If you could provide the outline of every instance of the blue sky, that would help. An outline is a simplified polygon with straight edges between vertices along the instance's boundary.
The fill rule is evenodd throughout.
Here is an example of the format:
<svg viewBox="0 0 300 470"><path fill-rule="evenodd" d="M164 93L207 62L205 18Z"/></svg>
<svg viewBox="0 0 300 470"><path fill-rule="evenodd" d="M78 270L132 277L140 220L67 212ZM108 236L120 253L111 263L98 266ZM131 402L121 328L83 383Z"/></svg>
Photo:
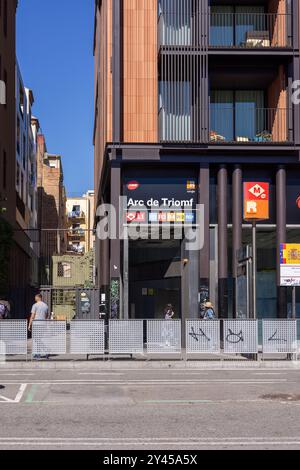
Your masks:
<svg viewBox="0 0 300 470"><path fill-rule="evenodd" d="M20 0L17 17L17 55L25 85L33 90L35 101L32 113L39 118L42 130L45 135L49 153L62 154L66 189L70 196L80 195L88 189L93 189L93 147L92 143L93 129L93 48L94 0Z"/></svg>

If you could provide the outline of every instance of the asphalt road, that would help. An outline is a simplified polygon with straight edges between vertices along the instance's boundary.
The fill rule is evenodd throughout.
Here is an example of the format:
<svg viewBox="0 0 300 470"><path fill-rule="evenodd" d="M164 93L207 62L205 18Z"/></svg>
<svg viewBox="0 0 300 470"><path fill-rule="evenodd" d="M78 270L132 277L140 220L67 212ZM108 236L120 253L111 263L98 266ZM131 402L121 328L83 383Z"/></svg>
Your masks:
<svg viewBox="0 0 300 470"><path fill-rule="evenodd" d="M164 449L300 449L300 372L296 370L238 370L234 371L184 370L136 370L90 371L83 368L79 370L32 370L0 369L0 449L145 449L149 450Z"/></svg>

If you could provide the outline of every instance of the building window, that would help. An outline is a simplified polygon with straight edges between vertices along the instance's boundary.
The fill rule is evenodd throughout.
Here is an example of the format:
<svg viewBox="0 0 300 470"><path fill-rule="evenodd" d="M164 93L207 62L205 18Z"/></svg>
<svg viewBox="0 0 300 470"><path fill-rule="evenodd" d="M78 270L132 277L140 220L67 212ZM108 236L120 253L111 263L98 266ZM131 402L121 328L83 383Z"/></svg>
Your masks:
<svg viewBox="0 0 300 470"><path fill-rule="evenodd" d="M161 45L192 45L192 38L193 34L192 27L193 14L192 7L192 2L189 0L159 0L159 37Z"/></svg>
<svg viewBox="0 0 300 470"><path fill-rule="evenodd" d="M26 166L26 138L24 134L23 135L23 167L25 170Z"/></svg>
<svg viewBox="0 0 300 470"><path fill-rule="evenodd" d="M17 191L19 191L20 181L20 168L18 163L17 162L16 175L16 187Z"/></svg>
<svg viewBox="0 0 300 470"><path fill-rule="evenodd" d="M71 264L66 262L59 262L58 265L58 269L57 273L58 277L67 278L71 278Z"/></svg>
<svg viewBox="0 0 300 470"><path fill-rule="evenodd" d="M191 130L191 112L192 108L191 95L191 86L189 81L185 80L181 81L161 81L159 85L159 102L160 139L166 141L190 141L192 137ZM174 99L175 95L178 99Z"/></svg>
<svg viewBox="0 0 300 470"><path fill-rule="evenodd" d="M23 83L19 82L19 106L20 112L23 117L24 114L24 106L25 96L22 84Z"/></svg>
<svg viewBox="0 0 300 470"><path fill-rule="evenodd" d="M20 119L21 118L17 117L17 151L20 157Z"/></svg>

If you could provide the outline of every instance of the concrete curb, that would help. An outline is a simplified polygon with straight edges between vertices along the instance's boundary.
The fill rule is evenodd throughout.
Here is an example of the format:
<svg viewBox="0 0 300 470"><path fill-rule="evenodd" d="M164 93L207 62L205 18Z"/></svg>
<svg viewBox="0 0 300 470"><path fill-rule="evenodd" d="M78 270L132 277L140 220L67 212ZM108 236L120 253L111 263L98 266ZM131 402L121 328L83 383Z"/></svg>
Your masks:
<svg viewBox="0 0 300 470"><path fill-rule="evenodd" d="M45 370L118 370L122 369L127 370L148 370L163 369L168 370L172 369L181 370L240 370L263 369L300 370L300 361L233 361L179 361L157 360L153 361L131 360L113 360L67 361L50 361L11 361L0 363L0 370L29 370L27 369Z"/></svg>

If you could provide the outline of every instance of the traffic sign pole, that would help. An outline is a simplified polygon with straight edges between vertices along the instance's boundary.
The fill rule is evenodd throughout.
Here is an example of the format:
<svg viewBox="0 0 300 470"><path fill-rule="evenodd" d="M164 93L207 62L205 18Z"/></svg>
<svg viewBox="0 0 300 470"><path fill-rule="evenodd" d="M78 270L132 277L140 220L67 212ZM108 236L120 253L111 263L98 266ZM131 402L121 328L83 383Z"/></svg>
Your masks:
<svg viewBox="0 0 300 470"><path fill-rule="evenodd" d="M253 250L252 257L252 289L252 310L253 318L256 319L257 317L257 291L256 287L257 269L257 249L256 228L256 222L257 221L253 220L252 225L252 252Z"/></svg>
<svg viewBox="0 0 300 470"><path fill-rule="evenodd" d="M296 286L293 286L292 289L292 318L295 319L296 319Z"/></svg>

